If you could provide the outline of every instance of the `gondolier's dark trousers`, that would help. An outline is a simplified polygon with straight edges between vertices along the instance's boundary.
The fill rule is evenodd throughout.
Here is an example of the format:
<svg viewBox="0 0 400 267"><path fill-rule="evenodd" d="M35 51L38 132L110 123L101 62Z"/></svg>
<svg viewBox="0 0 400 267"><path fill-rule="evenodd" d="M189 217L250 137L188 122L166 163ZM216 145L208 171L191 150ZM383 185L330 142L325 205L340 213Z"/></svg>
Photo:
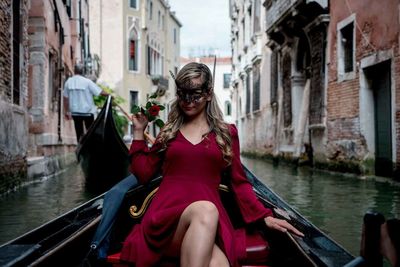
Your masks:
<svg viewBox="0 0 400 267"><path fill-rule="evenodd" d="M78 143L84 134L84 125L85 123L86 132L94 121L94 115L89 113L89 114L73 113L72 116L74 123L77 139Z"/></svg>

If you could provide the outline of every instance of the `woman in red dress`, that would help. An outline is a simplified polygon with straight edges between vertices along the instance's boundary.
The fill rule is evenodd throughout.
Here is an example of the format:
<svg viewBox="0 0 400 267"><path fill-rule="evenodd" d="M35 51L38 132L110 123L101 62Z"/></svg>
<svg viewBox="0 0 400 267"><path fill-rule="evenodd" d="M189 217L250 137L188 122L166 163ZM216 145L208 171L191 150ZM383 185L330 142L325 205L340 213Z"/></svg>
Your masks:
<svg viewBox="0 0 400 267"><path fill-rule="evenodd" d="M145 115L134 115L132 119L134 127L134 138L130 150L132 158L131 169L141 183L146 183L161 169L163 178L158 191L140 224L134 226L124 243L121 255L122 260L132 263L137 267L161 266L166 263L174 262L181 266L199 267L220 266L239 266L239 259L245 256L245 230L235 230L232 225L219 196L218 189L223 171L229 171L232 188L244 221L248 223L264 220L267 227L281 231L290 231L298 235L303 235L286 221L274 218L271 210L263 206L257 199L241 165L238 135L236 127L225 123L213 92L211 72L206 65L199 63L189 63L180 70L176 77L177 99L173 104L167 122L156 139L156 143L149 149L144 139L144 130L148 123Z"/></svg>

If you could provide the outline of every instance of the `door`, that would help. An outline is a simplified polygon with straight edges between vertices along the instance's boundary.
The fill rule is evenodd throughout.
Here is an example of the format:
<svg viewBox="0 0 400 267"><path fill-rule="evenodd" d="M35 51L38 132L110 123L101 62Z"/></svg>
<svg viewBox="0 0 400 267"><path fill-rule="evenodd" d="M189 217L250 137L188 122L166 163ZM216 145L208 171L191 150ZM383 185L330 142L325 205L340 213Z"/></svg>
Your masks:
<svg viewBox="0 0 400 267"><path fill-rule="evenodd" d="M392 116L391 93L390 61L386 61L373 67L373 75L372 86L374 98L374 104L375 116L374 120L375 128L375 174L379 176L393 176L392 143Z"/></svg>

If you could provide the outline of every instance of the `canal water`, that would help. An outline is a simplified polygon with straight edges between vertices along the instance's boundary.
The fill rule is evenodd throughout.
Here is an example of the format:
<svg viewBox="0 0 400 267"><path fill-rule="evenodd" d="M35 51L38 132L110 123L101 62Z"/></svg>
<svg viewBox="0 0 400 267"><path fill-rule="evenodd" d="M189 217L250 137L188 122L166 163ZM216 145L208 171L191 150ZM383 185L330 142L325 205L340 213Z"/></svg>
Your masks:
<svg viewBox="0 0 400 267"><path fill-rule="evenodd" d="M354 255L358 256L363 215L368 210L374 210L382 212L386 218L400 217L400 185L387 179L362 179L357 176L333 174L315 171L305 168L294 169L288 166L277 166L265 161L247 158L242 158L243 162L251 171L304 216L324 232L330 236ZM0 198L0 244L12 239L60 215L78 205L85 202L94 196L85 192L84 179L79 166L75 165L56 176L28 186L13 193Z"/></svg>
<svg viewBox="0 0 400 267"><path fill-rule="evenodd" d="M396 183L389 179L373 177L365 178L348 174L344 175L312 170L308 168L295 168L288 166L275 166L271 163L263 160L242 158L242 162L262 181L267 185L284 200L320 229L340 244L355 256L359 256L363 215L369 210L379 211L387 218L400 218L400 183Z"/></svg>
<svg viewBox="0 0 400 267"><path fill-rule="evenodd" d="M57 217L62 214L95 196L85 191L85 182L79 165L74 165L55 176L48 178L22 188L15 192L6 195L0 198L0 244L1 244L37 227L46 222Z"/></svg>

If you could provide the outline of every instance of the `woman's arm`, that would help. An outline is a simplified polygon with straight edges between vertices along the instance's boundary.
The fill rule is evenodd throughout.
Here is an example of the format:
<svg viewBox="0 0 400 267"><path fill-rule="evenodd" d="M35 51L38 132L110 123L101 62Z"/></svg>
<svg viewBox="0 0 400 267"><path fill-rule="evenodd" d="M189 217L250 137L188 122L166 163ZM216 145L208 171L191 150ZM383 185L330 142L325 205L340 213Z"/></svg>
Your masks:
<svg viewBox="0 0 400 267"><path fill-rule="evenodd" d="M257 198L253 190L252 186L248 180L243 169L240 158L240 147L239 143L238 132L236 126L232 124L230 127L232 142L232 149L233 155L231 164L230 169L231 174L232 190L234 191L237 202L242 215L245 222L250 223L269 216L273 216L272 210L264 206Z"/></svg>
<svg viewBox="0 0 400 267"><path fill-rule="evenodd" d="M129 153L131 157L131 161L130 170L138 179L140 183L146 183L160 170L162 162L162 153L158 151L159 146L156 142L150 149L145 141L146 140L133 140L131 146Z"/></svg>
<svg viewBox="0 0 400 267"><path fill-rule="evenodd" d="M133 139L129 153L131 157L131 161L130 170L138 179L140 183L145 183L149 181L160 169L162 160L161 155L159 151L159 143L152 144L152 148L149 148L145 140L145 135L144 131L148 124L148 121L145 115L139 113L132 115L131 119L133 126Z"/></svg>
<svg viewBox="0 0 400 267"><path fill-rule="evenodd" d="M284 232L289 231L300 236L304 236L302 233L285 220L280 219L273 217L272 210L265 208L263 204L258 200L254 192L250 183L247 179L240 160L240 150L238 134L236 127L232 124L231 127L232 147L233 155L231 169L232 173L231 173L233 189L235 193L241 212L246 223L250 223L263 218L268 228Z"/></svg>

